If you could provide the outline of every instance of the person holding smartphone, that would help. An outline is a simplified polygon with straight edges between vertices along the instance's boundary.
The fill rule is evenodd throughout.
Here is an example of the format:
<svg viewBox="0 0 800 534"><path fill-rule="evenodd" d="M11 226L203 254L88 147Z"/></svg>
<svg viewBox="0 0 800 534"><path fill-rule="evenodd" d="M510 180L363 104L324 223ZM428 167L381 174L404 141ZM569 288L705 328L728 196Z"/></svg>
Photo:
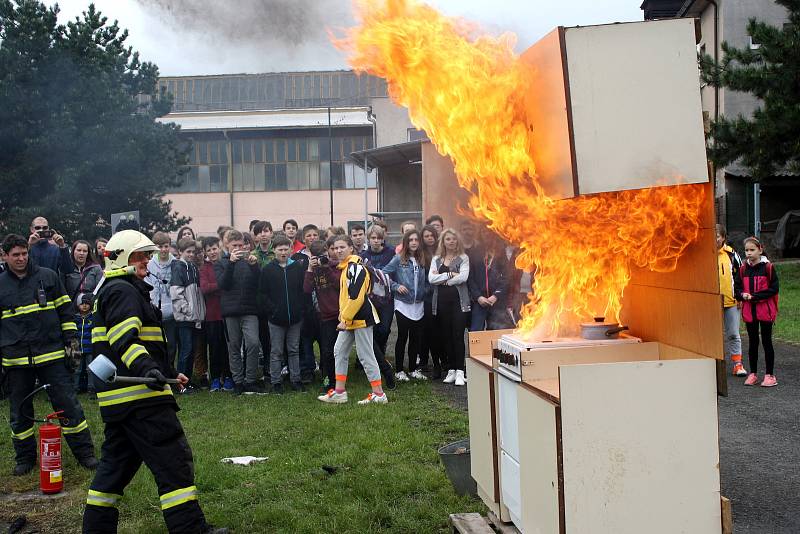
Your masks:
<svg viewBox="0 0 800 534"><path fill-rule="evenodd" d="M30 227L30 235L28 239L30 250L30 259L35 265L53 270L63 276L74 271L69 250L63 237L50 227L47 219L38 215L33 220Z"/></svg>

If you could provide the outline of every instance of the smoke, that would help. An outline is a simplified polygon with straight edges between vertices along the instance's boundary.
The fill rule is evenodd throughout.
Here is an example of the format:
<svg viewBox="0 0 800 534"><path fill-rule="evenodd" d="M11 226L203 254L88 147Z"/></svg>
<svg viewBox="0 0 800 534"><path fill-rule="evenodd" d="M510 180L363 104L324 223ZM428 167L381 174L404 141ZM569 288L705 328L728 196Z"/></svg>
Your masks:
<svg viewBox="0 0 800 534"><path fill-rule="evenodd" d="M171 29L187 43L196 43L203 49L214 48L216 59L225 56L226 61L216 63L247 65L246 71L263 70L302 70L306 68L343 68L342 56L331 46L327 31L351 26L354 22L349 3L335 0L239 0L228 2L212 0L134 0L143 11ZM191 49L187 55L191 58Z"/></svg>

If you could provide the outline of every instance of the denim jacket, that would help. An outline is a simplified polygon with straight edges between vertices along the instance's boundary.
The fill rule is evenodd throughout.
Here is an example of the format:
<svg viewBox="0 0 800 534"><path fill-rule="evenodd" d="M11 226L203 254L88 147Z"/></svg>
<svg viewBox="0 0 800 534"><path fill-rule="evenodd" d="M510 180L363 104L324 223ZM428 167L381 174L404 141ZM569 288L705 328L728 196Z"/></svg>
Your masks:
<svg viewBox="0 0 800 534"><path fill-rule="evenodd" d="M410 304L423 301L428 290L427 274L424 266L410 260L405 264L401 263L401 255L395 255L392 259L382 270L391 280L391 290L396 300ZM402 285L410 291L403 295L398 292L397 288Z"/></svg>

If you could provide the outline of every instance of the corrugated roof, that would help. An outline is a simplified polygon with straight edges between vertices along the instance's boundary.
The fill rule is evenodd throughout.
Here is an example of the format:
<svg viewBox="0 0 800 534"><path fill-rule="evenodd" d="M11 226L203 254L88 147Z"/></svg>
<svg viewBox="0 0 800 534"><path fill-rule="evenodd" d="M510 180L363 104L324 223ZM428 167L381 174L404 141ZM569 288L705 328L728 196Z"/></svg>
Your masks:
<svg viewBox="0 0 800 534"><path fill-rule="evenodd" d="M327 108L316 108L312 109L268 110L193 112L174 112L156 120L163 123L176 123L185 131L241 130L260 129L286 129L328 127L328 117ZM331 123L333 127L352 126L373 126L367 119L367 107L359 108L336 108L331 110Z"/></svg>

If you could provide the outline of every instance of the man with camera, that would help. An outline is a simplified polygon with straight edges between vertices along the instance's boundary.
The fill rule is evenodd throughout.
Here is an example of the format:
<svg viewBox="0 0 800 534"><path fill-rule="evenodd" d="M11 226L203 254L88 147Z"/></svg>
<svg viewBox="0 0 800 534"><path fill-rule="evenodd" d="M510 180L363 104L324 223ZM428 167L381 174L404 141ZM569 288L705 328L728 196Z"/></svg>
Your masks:
<svg viewBox="0 0 800 534"><path fill-rule="evenodd" d="M69 250L63 237L49 226L48 219L38 216L33 219L30 228L30 234L28 241L30 252L30 259L35 265L49 269L63 275L73 271Z"/></svg>
<svg viewBox="0 0 800 534"><path fill-rule="evenodd" d="M6 375L10 412L10 420L16 463L13 474L19 476L29 473L36 464L37 446L34 434L34 412L32 396L37 378L40 384L49 384L47 392L54 411L63 410L62 431L66 441L79 463L86 468L94 468L98 465L86 419L74 392L69 368L73 351L80 353L76 324L71 311L70 300L56 272L30 262L28 241L22 236L11 234L1 244L6 255L8 270L0 275L0 348L3 370Z"/></svg>

